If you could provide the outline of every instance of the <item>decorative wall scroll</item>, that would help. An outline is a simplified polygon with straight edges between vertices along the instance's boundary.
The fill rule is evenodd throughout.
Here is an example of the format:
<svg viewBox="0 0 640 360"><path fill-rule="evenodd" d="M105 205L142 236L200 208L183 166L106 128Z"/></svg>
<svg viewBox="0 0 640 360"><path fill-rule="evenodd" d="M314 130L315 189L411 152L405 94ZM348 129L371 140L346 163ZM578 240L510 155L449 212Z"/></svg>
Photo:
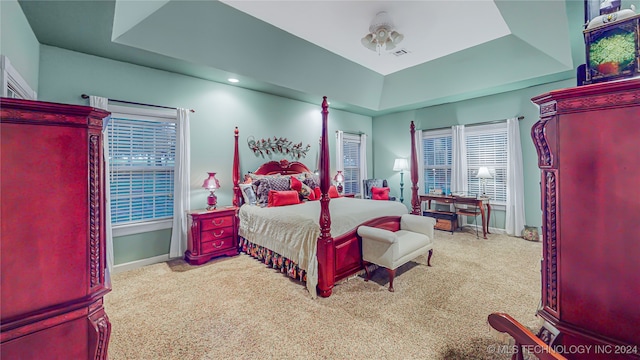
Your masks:
<svg viewBox="0 0 640 360"><path fill-rule="evenodd" d="M270 159L272 154L278 154L289 155L293 160L297 159L304 158L311 147L308 143L304 148L302 142L298 143L294 143L283 137L278 138L274 136L273 138L261 139L256 141L254 137L251 136L247 139L249 148L253 151L256 156L260 155L264 159L266 154Z"/></svg>

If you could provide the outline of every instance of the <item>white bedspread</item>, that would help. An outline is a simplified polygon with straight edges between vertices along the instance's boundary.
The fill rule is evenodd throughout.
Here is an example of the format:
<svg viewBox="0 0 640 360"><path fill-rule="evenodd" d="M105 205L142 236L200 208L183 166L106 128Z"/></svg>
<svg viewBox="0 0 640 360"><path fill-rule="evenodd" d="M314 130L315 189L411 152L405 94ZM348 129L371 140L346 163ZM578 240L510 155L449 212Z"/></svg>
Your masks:
<svg viewBox="0 0 640 360"><path fill-rule="evenodd" d="M317 246L316 246L320 231L319 223L320 209L320 201L312 201L294 205L263 208L256 206L244 205L240 208L239 215L240 220L239 235L256 244L272 250L294 261L303 269L307 271L307 287L312 297L316 298L316 286L318 281ZM408 213L406 206L398 202L348 198L332 198L329 204L331 219L331 233L334 238L347 232L365 221L384 216L398 216Z"/></svg>

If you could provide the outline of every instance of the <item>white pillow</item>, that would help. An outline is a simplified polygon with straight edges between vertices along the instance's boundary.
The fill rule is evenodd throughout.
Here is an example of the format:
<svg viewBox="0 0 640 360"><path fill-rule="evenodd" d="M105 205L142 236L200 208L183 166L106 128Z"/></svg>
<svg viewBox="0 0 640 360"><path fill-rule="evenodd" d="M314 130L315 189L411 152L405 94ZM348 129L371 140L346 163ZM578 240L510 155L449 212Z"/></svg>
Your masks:
<svg viewBox="0 0 640 360"><path fill-rule="evenodd" d="M252 185L253 184L239 184L244 200L244 203L247 204L252 205L256 205L257 199L254 189Z"/></svg>

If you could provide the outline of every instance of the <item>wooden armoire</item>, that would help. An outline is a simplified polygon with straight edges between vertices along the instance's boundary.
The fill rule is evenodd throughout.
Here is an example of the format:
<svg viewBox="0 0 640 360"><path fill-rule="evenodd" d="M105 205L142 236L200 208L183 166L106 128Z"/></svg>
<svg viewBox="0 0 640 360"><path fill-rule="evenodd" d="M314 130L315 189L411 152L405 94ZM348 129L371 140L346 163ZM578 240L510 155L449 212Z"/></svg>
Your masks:
<svg viewBox="0 0 640 360"><path fill-rule="evenodd" d="M0 192L1 204L0 265L1 329L0 359L106 359L111 326L103 307L103 296L111 290L106 267L105 245L102 134L103 119L110 113L89 107L4 98L0 98Z"/></svg>
<svg viewBox="0 0 640 360"><path fill-rule="evenodd" d="M542 307L537 313L548 322L539 336L555 345L569 359L637 359L640 355L640 79L629 79L553 91L533 98L533 102L540 107L540 120L533 126L531 134L538 153L538 165L541 171L541 203L543 218ZM593 345L588 352L580 353L576 345Z"/></svg>

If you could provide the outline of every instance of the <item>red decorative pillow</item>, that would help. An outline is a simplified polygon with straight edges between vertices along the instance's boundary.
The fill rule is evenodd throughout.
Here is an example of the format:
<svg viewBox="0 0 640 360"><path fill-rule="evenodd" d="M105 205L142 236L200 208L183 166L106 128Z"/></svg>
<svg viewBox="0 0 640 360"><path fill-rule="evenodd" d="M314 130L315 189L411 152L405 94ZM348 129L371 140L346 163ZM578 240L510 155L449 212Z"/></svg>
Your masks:
<svg viewBox="0 0 640 360"><path fill-rule="evenodd" d="M318 198L317 198L314 190L312 189L309 194L308 199L310 201L318 200Z"/></svg>
<svg viewBox="0 0 640 360"><path fill-rule="evenodd" d="M337 190L336 186L332 185L331 185L329 189L328 194L330 198L336 198L340 197L340 196Z"/></svg>
<svg viewBox="0 0 640 360"><path fill-rule="evenodd" d="M322 194L321 191L320 187L316 187L314 188L315 198L316 200L320 200Z"/></svg>
<svg viewBox="0 0 640 360"><path fill-rule="evenodd" d="M298 192L294 190L282 191L278 191L270 190L268 196L268 207L272 207L283 206L287 205L298 204L299 202Z"/></svg>
<svg viewBox="0 0 640 360"><path fill-rule="evenodd" d="M292 176L290 179L290 186L291 190L300 191L302 187L302 182Z"/></svg>
<svg viewBox="0 0 640 360"><path fill-rule="evenodd" d="M290 179L290 184L291 190L294 190L298 192L300 200L305 200L310 199L310 195L312 192L311 188L310 188L298 179L296 177L292 176Z"/></svg>
<svg viewBox="0 0 640 360"><path fill-rule="evenodd" d="M371 189L372 199L375 200L389 200L389 193L390 189L387 187L372 187Z"/></svg>

